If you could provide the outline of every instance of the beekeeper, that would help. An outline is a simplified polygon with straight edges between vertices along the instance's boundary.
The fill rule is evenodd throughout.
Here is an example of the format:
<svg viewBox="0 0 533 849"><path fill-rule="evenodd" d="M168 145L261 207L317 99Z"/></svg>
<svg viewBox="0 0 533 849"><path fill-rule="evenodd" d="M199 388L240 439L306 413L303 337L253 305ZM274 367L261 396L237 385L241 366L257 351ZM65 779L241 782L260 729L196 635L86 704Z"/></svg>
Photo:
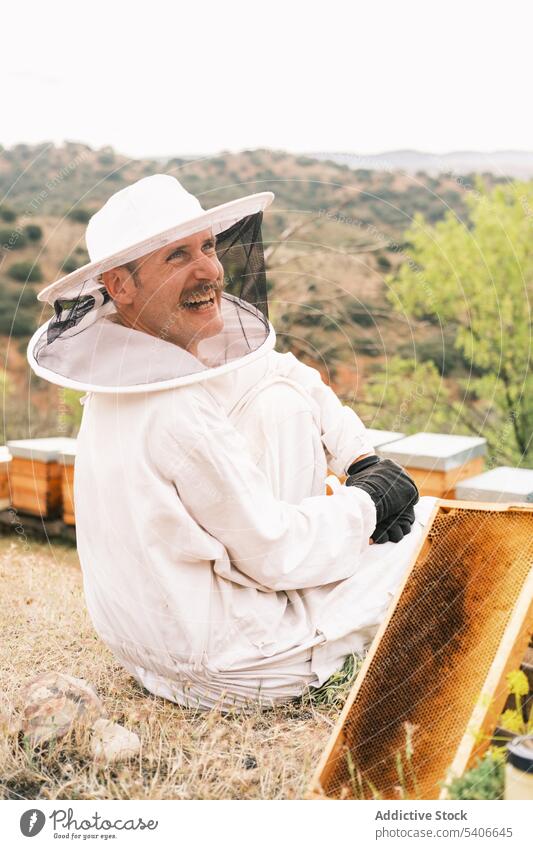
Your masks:
<svg viewBox="0 0 533 849"><path fill-rule="evenodd" d="M266 191L205 210L172 176L154 174L114 194L89 221L86 234L90 263L41 290L38 298L53 305L54 315L29 341L28 358L34 373L58 385L84 391L82 421L78 439L74 489L77 539L87 605L97 633L127 670L151 692L184 705L226 710L273 705L301 694L309 686L318 686L341 666L348 652L363 653L374 636L420 540L433 499L419 499L415 485L399 466L376 456L363 423L352 409L343 406L315 369L274 350L275 332L268 320L261 220L274 195ZM332 495L324 494L328 468L337 475L350 475L346 486L337 485Z"/></svg>

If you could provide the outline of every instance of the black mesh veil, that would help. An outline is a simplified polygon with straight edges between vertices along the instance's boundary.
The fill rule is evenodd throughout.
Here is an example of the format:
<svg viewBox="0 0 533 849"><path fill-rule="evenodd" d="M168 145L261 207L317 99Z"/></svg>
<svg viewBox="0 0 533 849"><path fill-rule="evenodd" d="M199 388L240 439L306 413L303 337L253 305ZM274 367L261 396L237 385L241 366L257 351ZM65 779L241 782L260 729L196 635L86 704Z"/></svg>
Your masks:
<svg viewBox="0 0 533 849"><path fill-rule="evenodd" d="M206 370L217 370L255 354L266 345L272 347L273 331L268 321L267 287L264 254L261 233L262 211L245 217L218 233L214 230L217 256L224 270L224 285L221 293L217 321L210 319L215 330L198 334L199 342L193 350L168 341L163 327L160 334L151 335L124 325L117 319L117 308L100 278L91 278L80 282L78 293L54 300L54 316L33 338L29 355L35 371L48 379L61 384L105 391L134 391L134 387L156 388L159 383L183 383L207 377ZM197 328L203 322L199 310L193 318L191 310L191 319Z"/></svg>
<svg viewBox="0 0 533 849"><path fill-rule="evenodd" d="M245 301L252 304L268 319L268 310L265 265L261 228L263 213L259 212L240 221L217 236L217 254L224 268L226 285L225 290Z"/></svg>

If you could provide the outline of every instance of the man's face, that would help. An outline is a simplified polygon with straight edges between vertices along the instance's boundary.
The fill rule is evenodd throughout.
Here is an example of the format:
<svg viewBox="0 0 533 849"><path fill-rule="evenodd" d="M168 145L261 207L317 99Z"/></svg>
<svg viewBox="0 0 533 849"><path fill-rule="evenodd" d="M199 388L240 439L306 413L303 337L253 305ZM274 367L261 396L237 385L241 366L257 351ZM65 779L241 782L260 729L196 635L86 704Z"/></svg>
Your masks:
<svg viewBox="0 0 533 849"><path fill-rule="evenodd" d="M114 300L122 321L131 326L178 345L194 354L199 342L216 334L222 330L221 297L223 286L224 272L215 250L215 239L210 230L206 230L174 242L143 257L132 264L111 270L103 275L104 282Z"/></svg>

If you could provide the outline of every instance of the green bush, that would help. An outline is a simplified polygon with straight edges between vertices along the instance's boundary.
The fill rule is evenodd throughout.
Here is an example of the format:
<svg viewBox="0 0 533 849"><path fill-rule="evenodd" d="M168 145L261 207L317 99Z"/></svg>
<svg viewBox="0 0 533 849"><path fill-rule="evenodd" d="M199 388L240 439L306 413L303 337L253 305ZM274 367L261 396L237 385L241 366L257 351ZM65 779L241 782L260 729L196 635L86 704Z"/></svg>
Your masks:
<svg viewBox="0 0 533 849"><path fill-rule="evenodd" d="M455 346L455 338L452 332L447 331L443 334L440 329L439 332L426 339L415 344L410 343L399 346L398 355L408 358L415 356L419 362L433 362L438 370L442 377L456 376L461 377L468 374L478 377L484 372L473 362L467 359L462 351Z"/></svg>
<svg viewBox="0 0 533 849"><path fill-rule="evenodd" d="M78 269L83 263L78 262L78 259L72 256L68 256L64 261L61 267L62 272L66 274L70 273Z"/></svg>
<svg viewBox="0 0 533 849"><path fill-rule="evenodd" d="M380 253L377 257L377 262L379 269L385 271L389 271L391 267L391 263L389 259L384 255Z"/></svg>
<svg viewBox="0 0 533 849"><path fill-rule="evenodd" d="M6 222L14 222L17 217L16 212L10 208L3 205L0 209L0 219Z"/></svg>
<svg viewBox="0 0 533 849"><path fill-rule="evenodd" d="M21 287L13 283L1 281L0 284L0 311L9 314L22 307L36 307L38 304L34 290L29 286Z"/></svg>
<svg viewBox="0 0 533 849"><path fill-rule="evenodd" d="M478 758L473 768L468 771L462 776L455 779L450 783L448 790L451 799L460 800L503 800L505 768L505 750L494 748L488 750L482 759Z"/></svg>
<svg viewBox="0 0 533 849"><path fill-rule="evenodd" d="M81 207L72 209L67 213L67 217L72 220L76 222L83 223L87 223L92 216L92 212L85 208Z"/></svg>
<svg viewBox="0 0 533 849"><path fill-rule="evenodd" d="M13 314L8 315L4 313L0 314L0 334L7 335L18 338L31 336L35 329L35 321L32 313L26 310L19 309Z"/></svg>
<svg viewBox="0 0 533 849"><path fill-rule="evenodd" d="M37 241L41 240L43 233L42 228L38 225L30 224L25 226L24 231L26 235L30 241Z"/></svg>
<svg viewBox="0 0 533 849"><path fill-rule="evenodd" d="M22 287L3 281L0 284L0 334L16 337L28 337L35 329L35 322L38 312L36 308L37 304L35 292L29 287Z"/></svg>
<svg viewBox="0 0 533 849"><path fill-rule="evenodd" d="M27 261L12 264L7 271L9 277L20 282L42 282L43 276L40 268L38 264Z"/></svg>
<svg viewBox="0 0 533 849"><path fill-rule="evenodd" d="M366 309L364 304L357 304L357 303L348 307L348 319L349 323L353 323L363 327L373 327L376 323L373 314L373 310L370 304Z"/></svg>
<svg viewBox="0 0 533 849"><path fill-rule="evenodd" d="M11 230L3 227L0 231L0 248L4 248L6 250L18 250L27 246L27 239L23 232L19 232L15 230Z"/></svg>
<svg viewBox="0 0 533 849"><path fill-rule="evenodd" d="M35 291L30 287L14 287L17 289L13 295L15 303L16 309L25 308L37 308L38 303Z"/></svg>

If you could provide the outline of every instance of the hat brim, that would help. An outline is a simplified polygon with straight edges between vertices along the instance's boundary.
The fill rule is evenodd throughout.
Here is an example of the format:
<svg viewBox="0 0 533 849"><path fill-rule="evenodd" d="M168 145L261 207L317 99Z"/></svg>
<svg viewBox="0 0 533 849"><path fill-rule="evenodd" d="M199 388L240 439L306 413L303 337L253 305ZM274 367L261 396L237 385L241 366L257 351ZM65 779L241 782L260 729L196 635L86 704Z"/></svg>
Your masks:
<svg viewBox="0 0 533 849"><path fill-rule="evenodd" d="M275 195L271 192L262 192L222 204L207 210L203 214L137 243L124 250L103 259L88 263L42 289L37 295L39 301L53 304L58 297L74 297L79 294L81 286L106 271L123 264L140 258L151 252L175 241L207 228L212 228L216 235L246 217L265 210L273 201ZM84 294L90 294L91 287L84 289Z"/></svg>

